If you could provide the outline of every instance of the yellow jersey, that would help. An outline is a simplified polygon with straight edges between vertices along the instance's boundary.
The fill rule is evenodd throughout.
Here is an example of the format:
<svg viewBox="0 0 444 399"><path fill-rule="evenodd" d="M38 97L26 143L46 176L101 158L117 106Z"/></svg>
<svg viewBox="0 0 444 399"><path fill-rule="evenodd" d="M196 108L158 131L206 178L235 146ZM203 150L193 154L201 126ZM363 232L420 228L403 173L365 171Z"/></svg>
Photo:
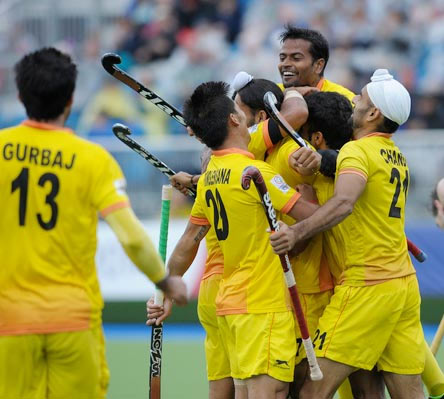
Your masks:
<svg viewBox="0 0 444 399"><path fill-rule="evenodd" d="M355 204L353 212L339 224L341 233L344 238L344 272L341 279L341 284L357 286L376 284L394 278L402 277L415 273L407 248L407 244L404 229L404 214L409 182L409 171L405 157L391 139L391 134L373 133L354 141L348 142L341 148L337 161L336 177L348 173L357 174L366 180L366 185L362 194Z"/></svg>
<svg viewBox="0 0 444 399"><path fill-rule="evenodd" d="M222 253L220 249L216 234L214 230L210 229L206 235L205 239L206 239L207 258L205 264L204 272L202 277L202 281L203 280L215 274L222 274L224 267L224 258Z"/></svg>
<svg viewBox="0 0 444 399"><path fill-rule="evenodd" d="M248 151L252 153L256 159L260 160L264 160L266 156L267 151L273 147L273 144L271 140L268 127L269 125L269 119L268 119L250 127L249 126L250 137L250 141L248 145Z"/></svg>
<svg viewBox="0 0 444 399"><path fill-rule="evenodd" d="M344 268L344 240L342 235L340 232L340 225L337 225L323 232L323 243L322 248L324 252L333 281L334 285L338 284L341 278ZM327 177L320 173L317 173L313 186L320 205L324 205L334 194L334 182L333 178Z"/></svg>
<svg viewBox="0 0 444 399"><path fill-rule="evenodd" d="M333 288L333 281L331 276L327 259L323 251L323 234L321 233L311 238L310 242L304 251L298 255L290 259L297 283L299 292L308 294L322 292ZM312 185L316 178L317 174L309 176L304 176L300 174L290 166L289 161L290 156L300 147L291 138L287 136L279 143L269 150L265 161L284 178L285 181L293 188L300 184L308 184ZM288 215L282 215L281 219L288 225L293 225L296 221Z"/></svg>
<svg viewBox="0 0 444 399"><path fill-rule="evenodd" d="M355 94L351 91L343 86L328 80L322 77L316 86L320 91L327 92L336 92L342 95L344 95L352 104L352 99L354 98ZM278 86L283 90L285 89L282 83L278 84Z"/></svg>
<svg viewBox="0 0 444 399"><path fill-rule="evenodd" d="M0 273L0 335L73 331L85 329L99 317L103 304L95 268L96 232L99 212L104 216L115 210L130 206L125 191L125 180L119 167L109 153L99 146L77 137L68 129L32 121L26 121L21 125L0 131L0 188L0 205L5 211L0 219L0 252L2 256L2 265Z"/></svg>
<svg viewBox="0 0 444 399"><path fill-rule="evenodd" d="M263 205L255 187L243 191L241 185L241 176L245 168L251 165L257 167L261 172L268 189L274 208L284 213L289 212L301 195L290 188L270 166L261 161L255 159L251 153L239 149L233 148L213 152L206 171L199 180L196 199L191 214L191 222L200 225L210 225L217 237L224 259L223 277L216 300L217 315L252 313L280 312L291 309L288 292L279 258L273 251L266 231L268 224Z"/></svg>

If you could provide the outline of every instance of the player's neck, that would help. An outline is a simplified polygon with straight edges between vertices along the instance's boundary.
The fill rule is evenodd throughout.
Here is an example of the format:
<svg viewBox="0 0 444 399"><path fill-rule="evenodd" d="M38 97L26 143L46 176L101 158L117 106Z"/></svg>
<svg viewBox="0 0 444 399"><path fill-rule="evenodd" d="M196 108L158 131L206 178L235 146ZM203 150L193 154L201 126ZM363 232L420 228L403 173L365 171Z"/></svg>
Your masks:
<svg viewBox="0 0 444 399"><path fill-rule="evenodd" d="M357 140L363 137L377 132L377 128L376 130L374 126L369 126L365 127L361 127L353 131L353 137L356 141Z"/></svg>
<svg viewBox="0 0 444 399"><path fill-rule="evenodd" d="M222 150L232 148L237 148L246 151L248 151L248 145L243 138L238 136L233 136L235 137L227 137L227 138L221 146L216 149L218 150Z"/></svg>
<svg viewBox="0 0 444 399"><path fill-rule="evenodd" d="M320 76L315 76L313 80L312 81L309 86L312 87L317 87L319 83L322 79L322 77Z"/></svg>
<svg viewBox="0 0 444 399"><path fill-rule="evenodd" d="M66 118L64 114L61 114L60 116L54 119L48 120L36 120L31 118L29 119L35 122L43 123L54 126L60 127L64 127L66 120Z"/></svg>

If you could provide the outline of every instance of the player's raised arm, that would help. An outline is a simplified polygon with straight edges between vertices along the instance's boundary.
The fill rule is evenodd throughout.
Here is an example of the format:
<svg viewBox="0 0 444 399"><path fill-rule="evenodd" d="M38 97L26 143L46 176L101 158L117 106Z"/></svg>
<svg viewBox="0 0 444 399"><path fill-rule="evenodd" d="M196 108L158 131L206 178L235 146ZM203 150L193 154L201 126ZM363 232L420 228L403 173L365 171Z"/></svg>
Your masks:
<svg viewBox="0 0 444 399"><path fill-rule="evenodd" d="M290 89L286 89L284 96L284 100L282 103L280 112L285 119L290 125L293 129L297 130L307 121L308 115L308 110L307 105L303 97L294 87ZM280 126L281 135L285 136L287 135L286 131Z"/></svg>
<svg viewBox="0 0 444 399"><path fill-rule="evenodd" d="M180 278L172 276L167 276L163 263L158 253L148 235L130 207L126 207L108 214L105 219L114 232L125 251L134 264L170 298L180 305L184 305L187 301L186 290L186 286Z"/></svg>

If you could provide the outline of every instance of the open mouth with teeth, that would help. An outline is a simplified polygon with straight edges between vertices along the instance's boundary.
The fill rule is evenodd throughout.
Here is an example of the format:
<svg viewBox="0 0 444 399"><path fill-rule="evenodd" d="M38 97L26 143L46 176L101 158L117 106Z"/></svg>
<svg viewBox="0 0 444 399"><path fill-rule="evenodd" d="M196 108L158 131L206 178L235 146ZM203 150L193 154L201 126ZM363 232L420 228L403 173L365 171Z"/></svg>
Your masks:
<svg viewBox="0 0 444 399"><path fill-rule="evenodd" d="M285 80L290 80L294 78L294 77L298 75L297 74L293 72L289 71L283 71L282 74L282 79Z"/></svg>

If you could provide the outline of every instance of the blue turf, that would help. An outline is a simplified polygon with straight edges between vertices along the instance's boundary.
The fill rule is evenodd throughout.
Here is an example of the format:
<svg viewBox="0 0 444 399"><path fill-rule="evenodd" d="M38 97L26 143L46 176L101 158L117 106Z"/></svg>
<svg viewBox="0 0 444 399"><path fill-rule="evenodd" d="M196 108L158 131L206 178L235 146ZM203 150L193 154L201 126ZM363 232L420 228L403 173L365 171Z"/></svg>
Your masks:
<svg viewBox="0 0 444 399"><path fill-rule="evenodd" d="M105 324L104 326L105 334L107 339L138 339L142 340L150 338L151 328L143 325L135 324ZM203 328L198 324L191 323L181 324L170 324L166 323L164 327L164 340L203 340L205 335ZM437 329L437 324L424 324L423 327L427 341L431 341Z"/></svg>

